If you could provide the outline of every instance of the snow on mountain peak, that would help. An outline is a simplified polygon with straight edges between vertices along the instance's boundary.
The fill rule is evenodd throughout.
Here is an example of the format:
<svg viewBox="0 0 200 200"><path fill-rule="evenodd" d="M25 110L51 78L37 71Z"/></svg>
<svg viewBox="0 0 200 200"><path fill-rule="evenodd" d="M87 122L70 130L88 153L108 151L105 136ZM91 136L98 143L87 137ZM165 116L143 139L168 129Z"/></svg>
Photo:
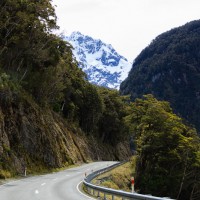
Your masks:
<svg viewBox="0 0 200 200"><path fill-rule="evenodd" d="M76 59L80 64L79 65L82 69L87 75L89 81L94 84L103 86L105 87L119 89L120 83L127 77L132 65L127 59L117 53L111 44L107 44L103 43L100 39L94 39L90 36L84 35L79 32L72 32L70 36L66 36L64 39L72 44L74 48L73 53Z"/></svg>

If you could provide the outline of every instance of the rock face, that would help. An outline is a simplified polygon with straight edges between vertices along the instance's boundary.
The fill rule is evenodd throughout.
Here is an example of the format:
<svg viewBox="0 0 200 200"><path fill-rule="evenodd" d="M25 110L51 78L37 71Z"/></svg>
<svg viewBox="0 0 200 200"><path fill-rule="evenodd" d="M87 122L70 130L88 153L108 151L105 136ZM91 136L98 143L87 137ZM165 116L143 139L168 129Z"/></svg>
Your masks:
<svg viewBox="0 0 200 200"><path fill-rule="evenodd" d="M153 94L156 98L169 101L175 112L192 124L200 131L200 114L199 116L200 108L200 36L200 20L197 20L180 27L171 30L158 36L149 46L145 48L135 60L127 79L120 85L121 94L131 94L132 100L145 94Z"/></svg>
<svg viewBox="0 0 200 200"><path fill-rule="evenodd" d="M112 147L108 145L100 144L96 138L87 137L78 129L69 125L66 121L56 114L41 108L30 98L26 97L26 94L19 94L7 90L1 91L0 100L0 170L7 170L14 174L22 173L25 166L27 166L29 172L38 171L42 169L66 166L71 164L96 160L104 160L123 159L128 156L128 148L126 148L124 144L120 144L116 147ZM125 151L121 152L122 147L126 149Z"/></svg>
<svg viewBox="0 0 200 200"><path fill-rule="evenodd" d="M79 63L79 67L86 73L89 81L94 84L111 88L119 89L120 83L127 77L129 72L131 68L131 63L125 58L117 53L115 49L109 44L105 44L100 40L94 39L91 37L84 35L79 32L73 32L70 36L66 36L64 39L71 43L74 48L73 53L75 57Z"/></svg>

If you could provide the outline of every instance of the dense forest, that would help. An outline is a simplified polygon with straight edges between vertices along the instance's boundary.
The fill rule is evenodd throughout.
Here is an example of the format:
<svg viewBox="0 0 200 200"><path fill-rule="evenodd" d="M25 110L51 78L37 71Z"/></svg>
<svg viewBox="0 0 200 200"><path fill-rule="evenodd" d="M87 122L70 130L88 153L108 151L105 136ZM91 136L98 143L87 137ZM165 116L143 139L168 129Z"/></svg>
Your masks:
<svg viewBox="0 0 200 200"><path fill-rule="evenodd" d="M198 199L200 188L200 144L195 129L185 124L179 117L175 115L167 102L160 101L149 95L130 103L130 96L120 96L118 91L96 86L89 83L85 74L78 68L78 64L72 53L72 46L53 33L57 28L55 11L50 0L35 1L15 0L1 0L0 5L0 139L0 178L6 178L20 174L26 166L29 173L63 167L80 162L86 162L96 160L123 160L129 158L130 154L128 143L130 136L134 137L137 148L136 186L138 191L142 193L149 193L160 196L167 196L182 199ZM198 69L189 64L183 67L191 67L196 73L190 75L194 75L194 83L198 82ZM187 84L181 90L191 86L188 74L184 75ZM143 76L141 76L140 89L149 88L147 78L147 87L143 87ZM184 98L179 103L187 108L187 102ZM142 57L136 59L135 65L142 62ZM198 106L197 102L191 106L198 111ZM154 58L153 54L147 53L149 60ZM153 66L148 68L149 73L154 73ZM191 29L192 34L196 29L195 22ZM154 81L161 77L162 73L156 77ZM146 55L148 48L141 55ZM191 56L187 52L184 56ZM144 71L141 64L140 70ZM126 82L121 87L125 88ZM124 90L123 94L129 92ZM190 49L190 39L188 43ZM190 94L185 92L185 96ZM177 103L176 99L171 98ZM178 82L182 83L182 79ZM173 88L169 87L173 92ZM191 90L191 94L195 91ZM138 78L140 77L136 72Z"/></svg>
<svg viewBox="0 0 200 200"><path fill-rule="evenodd" d="M121 85L121 94L130 94L132 100L145 94L153 94L157 99L169 101L175 112L197 128L198 132L200 132L200 114L199 116L200 108L200 20L190 22L183 26L171 30L160 35L153 40L150 45L145 48L137 57L134 62L128 77Z"/></svg>

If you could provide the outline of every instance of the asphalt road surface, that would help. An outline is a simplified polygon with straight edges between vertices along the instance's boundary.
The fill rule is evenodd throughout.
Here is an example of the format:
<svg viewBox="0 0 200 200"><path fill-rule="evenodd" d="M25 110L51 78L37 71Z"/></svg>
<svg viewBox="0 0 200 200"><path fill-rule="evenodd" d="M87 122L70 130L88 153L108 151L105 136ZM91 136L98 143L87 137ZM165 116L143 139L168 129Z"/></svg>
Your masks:
<svg viewBox="0 0 200 200"><path fill-rule="evenodd" d="M80 184L84 178L86 173L88 174L92 172L106 167L116 163L117 162L93 162L95 163L85 164L79 167L69 169L56 173L45 175L30 177L8 183L0 186L0 200L89 200L93 199L80 192L79 187Z"/></svg>

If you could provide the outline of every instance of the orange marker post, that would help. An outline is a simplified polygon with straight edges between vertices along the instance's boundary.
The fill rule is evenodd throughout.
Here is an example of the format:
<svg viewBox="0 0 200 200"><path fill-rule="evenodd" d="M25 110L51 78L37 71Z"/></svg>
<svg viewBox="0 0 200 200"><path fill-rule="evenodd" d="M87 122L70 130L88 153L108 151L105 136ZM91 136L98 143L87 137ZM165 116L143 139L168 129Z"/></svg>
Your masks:
<svg viewBox="0 0 200 200"><path fill-rule="evenodd" d="M132 193L134 193L134 177L131 177L131 183Z"/></svg>

